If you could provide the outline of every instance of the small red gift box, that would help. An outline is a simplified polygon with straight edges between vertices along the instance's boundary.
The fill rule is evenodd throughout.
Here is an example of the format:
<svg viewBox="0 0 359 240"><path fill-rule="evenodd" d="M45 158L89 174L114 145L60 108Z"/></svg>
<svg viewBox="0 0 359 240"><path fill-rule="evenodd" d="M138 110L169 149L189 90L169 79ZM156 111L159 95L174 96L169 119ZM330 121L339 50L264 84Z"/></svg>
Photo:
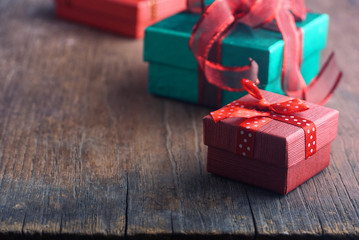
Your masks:
<svg viewBox="0 0 359 240"><path fill-rule="evenodd" d="M56 6L56 12L58 16L75 21L91 25L100 28L131 37L140 38L144 37L144 29L148 26L154 23L178 12L186 9L187 0L55 0Z"/></svg>
<svg viewBox="0 0 359 240"><path fill-rule="evenodd" d="M210 114L203 119L204 127L204 142L208 147L207 171L216 174L264 188L283 194L287 194L301 184L327 167L330 159L330 144L336 138L339 111L269 92L258 90L260 97L254 98L249 94ZM256 90L250 91L252 95ZM310 107L306 110L300 108ZM263 111L257 109L268 109ZM296 112L299 108L301 112Z"/></svg>

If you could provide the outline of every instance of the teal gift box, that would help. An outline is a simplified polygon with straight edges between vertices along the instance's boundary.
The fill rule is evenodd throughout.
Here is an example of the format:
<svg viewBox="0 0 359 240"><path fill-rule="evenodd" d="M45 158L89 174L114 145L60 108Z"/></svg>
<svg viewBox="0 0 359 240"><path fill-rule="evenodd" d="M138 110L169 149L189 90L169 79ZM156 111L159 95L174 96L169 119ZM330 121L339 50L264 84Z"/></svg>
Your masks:
<svg viewBox="0 0 359 240"><path fill-rule="evenodd" d="M145 29L144 54L144 60L149 62L148 88L150 93L158 96L167 97L197 104L201 102L199 98L201 71L199 71L197 62L189 48L189 41L193 27L201 16L187 12L182 12L155 24ZM259 87L268 91L284 94L281 88L281 75L282 71L284 42L280 33L262 28L253 29L242 24L237 24L236 28L222 41L221 60L224 66L243 66L249 63L249 58L255 59L259 66L258 77L260 81ZM301 22L297 22L297 27L301 28L303 33L303 60L301 68L302 75L308 84L319 72L321 50L325 49L328 31L329 19L327 14L308 13L306 20ZM235 92L221 91L219 100L216 105L206 104L210 107L216 107L227 104L243 96L245 92ZM219 98L214 94L213 98Z"/></svg>

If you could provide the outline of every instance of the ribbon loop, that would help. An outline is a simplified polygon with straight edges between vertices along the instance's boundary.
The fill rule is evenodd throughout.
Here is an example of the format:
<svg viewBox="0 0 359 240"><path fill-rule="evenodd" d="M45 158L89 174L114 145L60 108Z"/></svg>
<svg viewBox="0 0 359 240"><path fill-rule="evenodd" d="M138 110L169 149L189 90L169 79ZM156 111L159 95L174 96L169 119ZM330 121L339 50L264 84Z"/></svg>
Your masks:
<svg viewBox="0 0 359 240"><path fill-rule="evenodd" d="M287 115L301 112L305 111L309 109L308 105L299 99L291 99L287 101L270 104L263 96L258 87L250 81L246 79L242 79L242 83L243 87L247 90L249 94L258 100L254 105L244 102L237 100L216 111L211 113L212 116L215 121L216 122L220 121L229 117L239 117L248 118L262 116L269 116L271 111L274 113ZM263 111L258 111L254 109L262 110Z"/></svg>
<svg viewBox="0 0 359 240"><path fill-rule="evenodd" d="M296 20L303 21L306 19L307 11L304 0L290 0L291 2L291 10L293 14L296 18Z"/></svg>
<svg viewBox="0 0 359 240"><path fill-rule="evenodd" d="M209 55L215 44L225 36L227 30L234 26L236 19L234 15L237 10L239 10L239 6L245 6L241 0L233 0L229 1L225 0L216 0L207 8L198 22L194 27L190 40L189 45L209 83L223 90L235 92L242 91L244 90L241 84L240 80L244 78L248 79L258 84L259 82L257 77L258 73L258 65L255 61L251 60L249 64L250 65L234 67L223 66L220 62L220 58L216 62L209 60ZM220 56L220 51L216 54Z"/></svg>
<svg viewBox="0 0 359 240"><path fill-rule="evenodd" d="M245 90L254 97L260 100L263 100L264 98L257 86L253 83L251 82L247 79L242 79L242 84Z"/></svg>
<svg viewBox="0 0 359 240"><path fill-rule="evenodd" d="M304 102L299 99L295 98L297 99L292 99L281 103L273 104L270 107L270 109L274 112L281 114L292 114L305 111L309 109L309 108Z"/></svg>
<svg viewBox="0 0 359 240"><path fill-rule="evenodd" d="M233 28L238 21L254 28L269 24L275 22L283 37L284 45L281 87L284 93L291 97L296 98L308 99L312 102L320 104L324 104L329 98L341 80L342 74L333 57L322 69L320 75L325 77L316 77L308 87L307 87L300 70L302 58L302 36L296 27L295 20L304 20L307 13L304 0L215 0L209 7L205 8L202 0L188 0L190 8L198 12L195 7L201 6L203 13L200 19L193 29L189 45L203 72L209 83L223 90L236 92L244 90L243 86L239 80L245 78L255 83L259 82L257 78L258 66L256 62L252 60L248 66L228 67L221 65L221 57L217 58L215 62L210 59L209 54L216 44L220 45L221 41ZM220 47L217 47L217 56L221 56Z"/></svg>

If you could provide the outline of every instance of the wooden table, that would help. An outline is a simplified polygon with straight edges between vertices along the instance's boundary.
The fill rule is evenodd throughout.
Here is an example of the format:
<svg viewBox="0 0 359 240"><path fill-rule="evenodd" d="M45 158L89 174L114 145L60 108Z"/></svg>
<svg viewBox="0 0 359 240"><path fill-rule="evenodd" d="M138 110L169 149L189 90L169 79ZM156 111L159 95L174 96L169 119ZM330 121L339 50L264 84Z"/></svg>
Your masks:
<svg viewBox="0 0 359 240"><path fill-rule="evenodd" d="M341 114L338 136L333 144L330 167L287 196L283 196L206 173L206 148L202 142L202 118L210 109L154 97L147 93L147 65L142 62L142 41L128 39L55 18L52 1L46 0L0 0L0 238L64 238L69 235L76 239L89 237L109 239L119 237L132 239L153 238L253 239L283 238L314 239L359 238L359 97L358 77L359 73L359 0L316 0L307 2L310 9L329 13L331 17L330 37L328 49L335 49L339 62L345 73L343 82L327 105L340 110Z"/></svg>

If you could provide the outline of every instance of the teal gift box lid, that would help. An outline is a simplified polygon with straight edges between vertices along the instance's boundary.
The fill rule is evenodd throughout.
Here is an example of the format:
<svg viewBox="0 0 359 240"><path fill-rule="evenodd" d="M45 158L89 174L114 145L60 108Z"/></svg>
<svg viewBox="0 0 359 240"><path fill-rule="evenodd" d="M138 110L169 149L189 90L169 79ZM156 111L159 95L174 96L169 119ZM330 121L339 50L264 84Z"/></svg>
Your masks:
<svg viewBox="0 0 359 240"><path fill-rule="evenodd" d="M189 39L191 35L193 27L199 19L200 15L187 12L182 12L155 24L147 28L145 32L144 53L144 60L150 62L149 71L149 91L154 94L162 96L175 98L191 102L198 103L198 65L189 47ZM258 77L261 83L259 87L265 90L282 94L281 85L281 76L283 60L283 51L284 43L280 33L261 28L253 29L242 24L237 24L234 30L226 36L222 43L221 61L224 66L243 66L249 63L248 59L252 58L259 64L259 73ZM329 20L329 16L325 14L312 13L308 13L306 20L301 22L297 22L297 26L302 29L303 35L303 62L301 68L302 74L307 83L318 73L319 69L321 50L325 48L327 39ZM242 96L243 94L223 91L222 98L222 106Z"/></svg>

